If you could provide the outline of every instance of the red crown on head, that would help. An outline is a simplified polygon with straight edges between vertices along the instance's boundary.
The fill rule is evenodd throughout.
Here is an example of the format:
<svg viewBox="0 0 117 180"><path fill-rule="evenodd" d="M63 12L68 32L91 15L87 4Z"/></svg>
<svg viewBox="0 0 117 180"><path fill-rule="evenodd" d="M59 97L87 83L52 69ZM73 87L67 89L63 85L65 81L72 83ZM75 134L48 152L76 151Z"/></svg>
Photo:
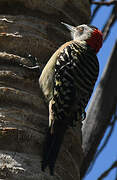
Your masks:
<svg viewBox="0 0 117 180"><path fill-rule="evenodd" d="M101 31L96 28L95 28L91 36L87 41L87 42L96 52L97 53L102 46L103 39L103 35Z"/></svg>

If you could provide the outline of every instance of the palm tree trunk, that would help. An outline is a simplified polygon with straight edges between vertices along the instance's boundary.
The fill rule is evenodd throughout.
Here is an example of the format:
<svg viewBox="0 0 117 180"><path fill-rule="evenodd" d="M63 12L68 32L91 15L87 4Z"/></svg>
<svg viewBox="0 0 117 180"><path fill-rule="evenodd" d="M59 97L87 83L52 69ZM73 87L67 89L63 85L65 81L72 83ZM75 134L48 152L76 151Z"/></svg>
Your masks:
<svg viewBox="0 0 117 180"><path fill-rule="evenodd" d="M41 0L36 1L24 0L16 0L12 1L8 0L1 0L0 3L0 163L0 179L11 180L48 179L52 179L48 172L43 173L40 168L41 157L42 153L42 145L44 140L46 129L48 125L48 108L45 106L43 98L39 88L38 81L41 71L45 64L56 49L63 43L69 40L70 38L69 32L62 26L61 21L71 24L76 25L89 22L90 10L89 0L82 1L82 0L77 1L55 0L56 1L48 0L45 1ZM81 145L81 125L78 125L78 129L69 129L65 136L65 140L59 157L58 158L54 180L58 179L65 180L73 179L79 180L79 169L83 156ZM28 69L27 66L33 67L37 65L40 67L36 69Z"/></svg>

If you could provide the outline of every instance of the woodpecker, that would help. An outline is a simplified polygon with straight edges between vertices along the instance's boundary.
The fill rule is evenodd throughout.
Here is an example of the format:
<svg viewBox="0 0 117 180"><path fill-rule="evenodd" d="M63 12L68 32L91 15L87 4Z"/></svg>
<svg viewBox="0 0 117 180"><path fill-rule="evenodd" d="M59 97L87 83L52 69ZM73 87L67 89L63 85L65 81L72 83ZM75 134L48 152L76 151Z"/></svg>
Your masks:
<svg viewBox="0 0 117 180"><path fill-rule="evenodd" d="M77 121L82 121L85 117L85 109L91 96L94 86L98 76L99 70L99 63L96 54L99 50L101 48L103 39L101 31L97 27L89 25L84 24L76 27L69 25L65 23L61 23L64 25L70 30L71 34L72 40L62 45L52 56L45 66L39 79L39 84L49 108L49 125L45 141L43 151L42 168L43 172L46 168L48 166L52 175L53 175L56 161L62 143L64 139L64 135L68 127L73 127Z"/></svg>

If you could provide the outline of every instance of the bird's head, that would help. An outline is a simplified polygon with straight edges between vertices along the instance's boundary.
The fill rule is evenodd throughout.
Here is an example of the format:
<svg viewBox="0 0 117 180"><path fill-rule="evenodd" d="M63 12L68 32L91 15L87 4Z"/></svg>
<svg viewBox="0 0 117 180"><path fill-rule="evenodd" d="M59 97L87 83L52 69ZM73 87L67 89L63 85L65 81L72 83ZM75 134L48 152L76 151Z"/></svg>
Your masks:
<svg viewBox="0 0 117 180"><path fill-rule="evenodd" d="M72 26L62 22L62 24L64 24L67 28L68 29L70 30L72 38L74 39L72 40L79 41L85 41L88 45L94 49L96 53L98 52L102 45L103 40L102 33L99 29L98 31L98 28L94 26L83 24L84 25L80 25L76 27Z"/></svg>

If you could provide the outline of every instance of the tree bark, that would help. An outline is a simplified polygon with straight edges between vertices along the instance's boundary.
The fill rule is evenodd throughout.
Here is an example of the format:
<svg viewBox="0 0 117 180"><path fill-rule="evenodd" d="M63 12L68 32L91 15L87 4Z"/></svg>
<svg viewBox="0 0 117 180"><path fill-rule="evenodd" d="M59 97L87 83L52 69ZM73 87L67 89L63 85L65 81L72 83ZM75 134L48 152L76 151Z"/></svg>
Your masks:
<svg viewBox="0 0 117 180"><path fill-rule="evenodd" d="M54 0L56 1L48 0L12 0L14 1L6 0L1 0L0 3L0 179L11 180L39 180L50 179L59 180L57 179L66 180L79 180L80 176L79 169L83 156L81 145L81 126L79 123L77 128L68 130L65 136L64 143L57 161L54 178L50 176L48 171L43 173L40 168L41 164L42 147L47 127L48 127L48 108L45 106L43 98L39 88L38 81L40 75L40 68L42 70L45 64L56 49L62 44L70 39L69 33L60 22L62 21L71 24L76 25L88 22L90 14L89 0L82 1L70 0ZM41 67L38 69L27 69L26 66L33 66L37 64ZM31 56L27 55L31 54Z"/></svg>
<svg viewBox="0 0 117 180"><path fill-rule="evenodd" d="M93 97L88 108L87 113L87 117L83 125L83 145L84 157L83 162L81 168L81 176L83 177L85 174L96 152L98 146L108 126L115 111L117 102L117 85L116 81L117 75L117 40L116 42L111 55L107 64L104 71L99 84Z"/></svg>

